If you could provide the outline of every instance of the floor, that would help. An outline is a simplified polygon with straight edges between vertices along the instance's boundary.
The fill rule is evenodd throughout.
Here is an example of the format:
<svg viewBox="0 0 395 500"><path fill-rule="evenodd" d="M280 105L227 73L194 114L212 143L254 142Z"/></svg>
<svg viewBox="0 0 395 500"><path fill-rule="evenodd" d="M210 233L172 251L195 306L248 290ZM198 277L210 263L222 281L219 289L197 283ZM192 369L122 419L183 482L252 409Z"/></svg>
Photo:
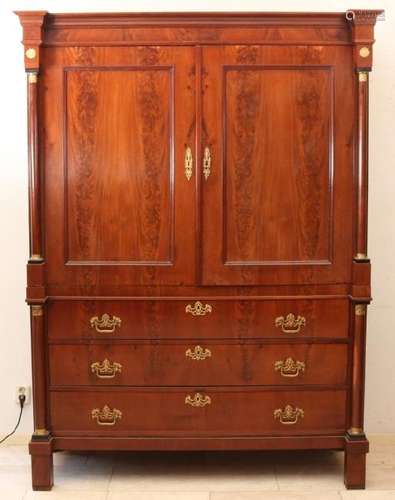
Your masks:
<svg viewBox="0 0 395 500"><path fill-rule="evenodd" d="M82 454L60 453L54 454L55 472L55 485L52 492L32 492L30 486L30 462L26 446L0 445L0 499L5 500L26 500L38 498L47 498L53 500L230 500L364 500L395 500L395 436L371 438L371 451L368 456L367 481L367 491L345 491L343 484L343 454L329 451L228 453L217 452L207 453L162 453Z"/></svg>

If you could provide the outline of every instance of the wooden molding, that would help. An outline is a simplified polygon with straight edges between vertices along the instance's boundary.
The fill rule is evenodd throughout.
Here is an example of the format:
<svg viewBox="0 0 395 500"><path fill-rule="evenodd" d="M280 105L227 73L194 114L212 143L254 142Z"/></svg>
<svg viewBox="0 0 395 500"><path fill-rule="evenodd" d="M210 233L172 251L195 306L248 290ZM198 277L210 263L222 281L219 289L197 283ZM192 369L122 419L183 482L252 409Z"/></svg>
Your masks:
<svg viewBox="0 0 395 500"><path fill-rule="evenodd" d="M351 23L351 31L352 41L354 45L354 62L357 71L371 71L372 67L372 59L373 51L372 46L374 42L374 28L378 16L384 12L383 10L350 10L346 12L346 19Z"/></svg>
<svg viewBox="0 0 395 500"><path fill-rule="evenodd" d="M376 25L377 17L385 11L381 10L375 10L355 9L351 9L346 12L346 16L347 20L352 21L354 25Z"/></svg>
<svg viewBox="0 0 395 500"><path fill-rule="evenodd" d="M180 45L237 43L252 44L264 39L265 44L284 45L314 45L318 42L323 45L347 45L351 43L350 32L345 12L322 13L298 12L202 12L190 13L186 12L176 13L48 13L44 11L17 11L24 30L23 42L26 50L30 48L34 49L43 44L47 46L65 46L158 45L174 43ZM356 25L361 19L375 20L380 11L353 11ZM26 69L34 69L37 60L25 58ZM80 29L87 31L83 40L79 35ZM299 37L302 30L303 38Z"/></svg>
<svg viewBox="0 0 395 500"><path fill-rule="evenodd" d="M33 390L34 394L33 404L34 410L34 425L35 429L43 429L47 428L47 410L46 387L46 365L45 332L44 317L45 311L43 305L31 305L31 311L32 355Z"/></svg>
<svg viewBox="0 0 395 500"><path fill-rule="evenodd" d="M364 303L352 303L353 314L354 318L353 323L353 342L352 353L353 359L352 366L351 405L351 422L350 429L361 430L358 434L362 432L364 425L364 393L365 371L366 330L366 321L367 305Z"/></svg>
<svg viewBox="0 0 395 500"><path fill-rule="evenodd" d="M333 26L344 25L346 15L342 12L329 12L325 13L305 12L184 12L165 13L165 12L154 13L115 12L117 13L48 13L48 28L68 27L77 29L95 26L117 28L115 27L142 26L148 27L155 26L203 26L211 25L216 27L234 25L272 25L285 24L294 26L321 25Z"/></svg>
<svg viewBox="0 0 395 500"><path fill-rule="evenodd" d="M43 41L43 26L45 17L47 13L46 11L15 11L15 14L18 15L20 22L23 28L23 37L22 42L24 46L24 58L26 71L38 71L40 62L40 52L39 48Z"/></svg>
<svg viewBox="0 0 395 500"><path fill-rule="evenodd" d="M358 72L357 85L357 122L356 145L356 169L355 174L357 178L356 209L355 244L354 260L361 262L355 257L360 256L367 258L367 245L368 239L367 234L368 220L367 222L368 206L368 120L369 98L369 83L368 78L364 79L359 78L362 75L369 75L365 72Z"/></svg>
<svg viewBox="0 0 395 500"><path fill-rule="evenodd" d="M39 113L38 108L38 69L27 68L27 101L28 129L28 161L29 183L29 200L30 236L29 240L30 252L30 256L29 263L39 264L43 262L41 203L41 172L39 158L39 128L38 117ZM38 65L39 53L37 47L36 56ZM29 50L28 48L25 53Z"/></svg>

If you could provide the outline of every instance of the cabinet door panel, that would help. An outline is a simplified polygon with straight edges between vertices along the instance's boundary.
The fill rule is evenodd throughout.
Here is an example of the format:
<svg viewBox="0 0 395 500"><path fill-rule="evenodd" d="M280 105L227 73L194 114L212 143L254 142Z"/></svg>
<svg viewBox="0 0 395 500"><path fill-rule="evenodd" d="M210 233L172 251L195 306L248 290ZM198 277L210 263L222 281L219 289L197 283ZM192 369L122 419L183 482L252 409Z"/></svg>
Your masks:
<svg viewBox="0 0 395 500"><path fill-rule="evenodd" d="M349 279L351 258L351 239L343 236L351 234L352 214L352 137L353 89L348 85L347 52L342 48L331 48L228 47L204 49L203 147L209 147L211 154L211 174L203 186L203 281L207 284L273 284L327 282L345 282Z"/></svg>
<svg viewBox="0 0 395 500"><path fill-rule="evenodd" d="M127 261L139 263L169 264L173 259L174 244L172 240L173 214L171 183L173 175L170 157L170 150L173 133L171 129L172 101L172 68L136 68L120 69L69 69L66 74L67 116L66 142L67 154L67 206L66 219L68 223L66 244L67 260L74 263L98 261Z"/></svg>
<svg viewBox="0 0 395 500"><path fill-rule="evenodd" d="M106 49L89 47L76 49L46 49L47 63L43 78L47 90L43 95L44 122L48 129L46 144L46 183L51 186L46 195L48 269L50 282L89 284L116 282L122 284L192 283L194 278L194 231L191 222L194 218L195 205L194 182L186 178L184 170L184 156L187 146L193 148L195 131L194 118L193 50L189 48L126 47ZM63 145L55 140L63 136ZM54 107L49 104L56 101L60 104Z"/></svg>

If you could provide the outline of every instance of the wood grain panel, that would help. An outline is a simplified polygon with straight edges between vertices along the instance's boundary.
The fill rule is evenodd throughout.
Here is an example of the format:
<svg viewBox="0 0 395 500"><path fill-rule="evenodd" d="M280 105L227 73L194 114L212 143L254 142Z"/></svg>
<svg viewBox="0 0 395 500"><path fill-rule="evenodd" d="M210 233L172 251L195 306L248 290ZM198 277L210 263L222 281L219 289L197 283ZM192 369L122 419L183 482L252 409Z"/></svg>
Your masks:
<svg viewBox="0 0 395 500"><path fill-rule="evenodd" d="M240 45L231 47L207 47L203 52L204 80L203 111L204 147L210 147L212 160L211 174L203 189L203 242L202 283L213 285L267 285L347 282L350 278L352 251L351 242L343 237L352 230L352 173L353 149L352 144L355 88L347 83L353 76L349 67L350 53L340 47L269 47ZM342 117L334 111L341 108Z"/></svg>
<svg viewBox="0 0 395 500"><path fill-rule="evenodd" d="M331 214L332 184L332 160L333 78L330 68L261 66L241 65L224 68L225 183L224 220L224 262L229 265L250 265L310 263L316 262L327 263L331 260L332 226Z"/></svg>
<svg viewBox="0 0 395 500"><path fill-rule="evenodd" d="M345 299L302 299L252 300L244 299L224 300L208 297L197 300L193 298L128 300L57 300L48 302L48 332L50 340L93 339L102 339L114 341L118 339L181 339L269 338L283 341L287 340L300 341L304 339L347 339L349 332L348 320L349 316L349 301ZM90 324L91 318L96 316L101 318L103 314L120 317L121 324L115 328L114 332L108 333L97 332ZM276 318L285 318L292 313L296 320L299 316L305 320L298 332L288 332L289 328L276 327ZM192 308L198 301L211 307L211 311L204 315L193 315L185 310L189 304Z"/></svg>
<svg viewBox="0 0 395 500"><path fill-rule="evenodd" d="M185 147L191 147L195 158L195 65L192 48L147 47L115 48L74 48L44 49L46 63L42 73L44 119L47 126L43 148L46 156L45 195L45 217L49 227L46 237L46 246L49 282L93 287L97 285L140 285L193 283L195 268L195 174L189 182L184 173Z"/></svg>
<svg viewBox="0 0 395 500"><path fill-rule="evenodd" d="M206 390L200 386L195 389L189 387L173 389L138 389L128 390L52 391L50 395L52 424L55 434L60 431L63 436L84 432L84 435L173 436L211 436L282 435L329 434L345 431L346 397L345 391L283 391L273 392L254 389L239 389L211 388ZM113 426L99 426L91 416L91 411L95 408L102 409L105 405L120 410L123 417ZM304 410L304 418L300 418L295 425L284 425L274 418L274 410L283 408L289 404ZM187 395L193 396L198 392L211 398L211 404L203 407L193 407L184 403Z"/></svg>
<svg viewBox="0 0 395 500"><path fill-rule="evenodd" d="M93 445L91 437L72 436L64 437L56 434L52 441L52 447L53 451L71 450L76 451L92 450L99 451L186 451L209 451L276 450L320 450L324 449L340 451L344 449L344 436L340 435L330 436L326 435L298 436L290 436L285 439L280 439L276 436L216 437L218 438L206 437L197 438L193 437L180 438L168 437L160 437L143 439L138 437L124 437L120 440L117 436L101 439L95 439Z"/></svg>
<svg viewBox="0 0 395 500"><path fill-rule="evenodd" d="M267 345L258 342L250 343L215 343L208 341L202 342L194 340L188 343L183 342L139 343L117 345L92 343L83 345L51 345L49 350L51 386L123 386L169 386L201 384L205 386L222 385L277 385L282 386L305 385L342 385L346 383L348 345L298 344ZM102 363L107 358L112 366L115 362L121 365L120 371L113 374L114 378L100 378L91 370L91 363ZM295 377L285 376L275 366L276 362L291 358L304 364L304 368ZM192 358L197 345L201 347L203 354L200 359ZM185 355L190 350L189 356Z"/></svg>
<svg viewBox="0 0 395 500"><path fill-rule="evenodd" d="M137 263L171 263L174 251L173 232L174 228L173 165L171 154L171 146L174 141L173 120L173 87L172 68L136 68L112 69L101 68L80 70L70 69L66 71L66 94L67 210L67 230L66 251L67 259L81 264L85 261L133 261Z"/></svg>
<svg viewBox="0 0 395 500"><path fill-rule="evenodd" d="M305 44L322 45L350 44L351 38L344 13L277 13L273 12L195 13L132 13L109 13L103 14L93 13L77 14L77 20L74 13L50 14L46 16L45 31L45 45L50 46L106 46L145 45L162 45L177 44L188 45L247 44L262 43L276 45Z"/></svg>

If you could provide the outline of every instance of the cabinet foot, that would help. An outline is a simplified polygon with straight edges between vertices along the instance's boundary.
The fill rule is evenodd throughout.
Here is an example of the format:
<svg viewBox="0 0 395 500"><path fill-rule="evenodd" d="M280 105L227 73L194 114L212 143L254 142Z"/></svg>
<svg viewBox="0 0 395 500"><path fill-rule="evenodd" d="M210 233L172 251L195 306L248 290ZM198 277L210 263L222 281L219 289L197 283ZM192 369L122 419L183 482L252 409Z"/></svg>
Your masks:
<svg viewBox="0 0 395 500"><path fill-rule="evenodd" d="M52 489L53 483L53 454L52 452L51 437L44 440L35 440L34 435L29 445L29 451L31 456L32 468L32 488L36 491L47 491Z"/></svg>
<svg viewBox="0 0 395 500"><path fill-rule="evenodd" d="M364 434L361 434L357 436L347 435L345 442L344 476L344 482L347 489L365 489L366 473L366 455L369 449L369 443Z"/></svg>

